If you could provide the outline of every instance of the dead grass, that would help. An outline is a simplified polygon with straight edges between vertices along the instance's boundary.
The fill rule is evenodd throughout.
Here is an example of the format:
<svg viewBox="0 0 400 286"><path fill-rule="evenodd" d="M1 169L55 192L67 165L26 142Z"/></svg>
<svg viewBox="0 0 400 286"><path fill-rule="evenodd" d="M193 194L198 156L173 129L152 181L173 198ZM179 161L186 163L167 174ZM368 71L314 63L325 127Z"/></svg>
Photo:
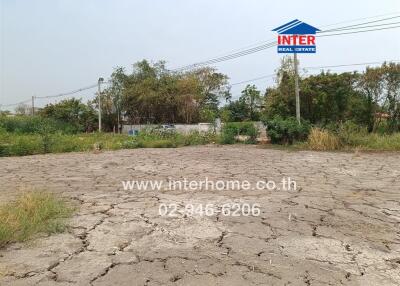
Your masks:
<svg viewBox="0 0 400 286"><path fill-rule="evenodd" d="M25 241L39 233L44 233L49 234L65 231L65 218L69 217L73 212L73 208L64 200L56 198L54 194L43 192L27 192L17 198L17 200L0 207L0 247L2 247L9 243Z"/></svg>
<svg viewBox="0 0 400 286"><path fill-rule="evenodd" d="M337 136L329 132L329 131L317 128L312 128L308 137L308 147L313 150L324 151L338 150L341 147L340 140Z"/></svg>

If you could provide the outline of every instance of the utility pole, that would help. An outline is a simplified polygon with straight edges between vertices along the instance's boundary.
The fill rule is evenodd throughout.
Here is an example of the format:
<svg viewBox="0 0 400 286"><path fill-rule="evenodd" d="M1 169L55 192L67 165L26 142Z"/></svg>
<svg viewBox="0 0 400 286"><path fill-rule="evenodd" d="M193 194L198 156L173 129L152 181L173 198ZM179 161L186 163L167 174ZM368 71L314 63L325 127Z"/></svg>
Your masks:
<svg viewBox="0 0 400 286"><path fill-rule="evenodd" d="M35 106L34 108L34 102L35 96L32 96L32 108L31 113L33 117L35 112L34 110Z"/></svg>
<svg viewBox="0 0 400 286"><path fill-rule="evenodd" d="M300 124L300 106L299 89L299 85L298 70L298 66L297 53L294 53L294 62L295 80L295 88L296 106L296 118L299 124Z"/></svg>
<svg viewBox="0 0 400 286"><path fill-rule="evenodd" d="M104 80L101 76L98 80L98 109L99 107L98 114L98 120L99 126L98 130L100 133L102 128L101 115L101 84Z"/></svg>

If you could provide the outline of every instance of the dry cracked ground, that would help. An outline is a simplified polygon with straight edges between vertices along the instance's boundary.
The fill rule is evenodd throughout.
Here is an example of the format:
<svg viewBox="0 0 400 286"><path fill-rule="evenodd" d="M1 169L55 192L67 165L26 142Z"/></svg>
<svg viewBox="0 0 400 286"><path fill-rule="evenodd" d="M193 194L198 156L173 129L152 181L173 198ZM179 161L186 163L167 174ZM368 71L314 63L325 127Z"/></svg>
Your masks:
<svg viewBox="0 0 400 286"><path fill-rule="evenodd" d="M12 200L19 190L30 188L55 192L76 202L79 208L69 223L69 230L65 233L35 239L27 243L10 245L0 251L0 285L130 285L382 285L400 285L400 153L366 153L295 152L258 148L254 146L203 146L174 149L139 149L99 153L75 153L55 155L43 155L0 159L0 203ZM259 180L279 181L284 177L292 177L297 183L297 191L261 190L198 191L165 190L123 190L121 180L199 180L206 177L210 180L248 180L253 183ZM159 216L159 203L196 204L219 204L234 201L260 204L260 216L226 216L220 213L210 216Z"/></svg>

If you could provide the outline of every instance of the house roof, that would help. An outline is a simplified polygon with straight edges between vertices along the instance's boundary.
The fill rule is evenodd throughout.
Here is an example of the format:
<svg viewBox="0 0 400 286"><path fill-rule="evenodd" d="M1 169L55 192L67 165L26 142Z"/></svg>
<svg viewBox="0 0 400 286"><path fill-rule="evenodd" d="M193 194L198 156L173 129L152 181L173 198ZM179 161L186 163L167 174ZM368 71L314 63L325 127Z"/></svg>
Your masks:
<svg viewBox="0 0 400 286"><path fill-rule="evenodd" d="M321 31L319 29L312 26L297 19L294 20L289 22L272 30L277 32L280 34L316 34L317 31Z"/></svg>

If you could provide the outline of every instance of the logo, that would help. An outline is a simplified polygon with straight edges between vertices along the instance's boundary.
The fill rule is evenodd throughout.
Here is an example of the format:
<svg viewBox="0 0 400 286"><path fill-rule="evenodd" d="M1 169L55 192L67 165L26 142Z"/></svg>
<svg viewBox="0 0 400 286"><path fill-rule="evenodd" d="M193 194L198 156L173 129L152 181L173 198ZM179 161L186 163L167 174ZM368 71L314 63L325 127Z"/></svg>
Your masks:
<svg viewBox="0 0 400 286"><path fill-rule="evenodd" d="M315 35L317 31L321 31L319 29L312 26L296 19L272 30L278 32L278 45L277 49L278 53L316 53Z"/></svg>

